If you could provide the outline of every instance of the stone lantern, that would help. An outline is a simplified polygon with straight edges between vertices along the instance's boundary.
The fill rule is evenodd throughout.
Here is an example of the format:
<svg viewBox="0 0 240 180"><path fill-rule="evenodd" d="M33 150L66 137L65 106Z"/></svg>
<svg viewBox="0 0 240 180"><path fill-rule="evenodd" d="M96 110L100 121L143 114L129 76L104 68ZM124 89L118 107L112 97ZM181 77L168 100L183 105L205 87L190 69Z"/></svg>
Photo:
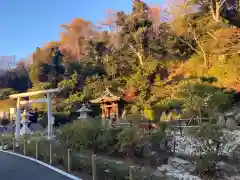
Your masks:
<svg viewBox="0 0 240 180"><path fill-rule="evenodd" d="M76 111L80 113L80 117L79 115L78 119L84 119L88 118L88 113L92 111L91 110L87 108L85 104L83 104L81 108L78 110Z"/></svg>
<svg viewBox="0 0 240 180"><path fill-rule="evenodd" d="M32 121L29 120L29 114L26 110L25 108L24 111L21 115L22 117L21 124L23 125L20 131L20 135L29 134L31 134L31 130L28 128L28 124Z"/></svg>

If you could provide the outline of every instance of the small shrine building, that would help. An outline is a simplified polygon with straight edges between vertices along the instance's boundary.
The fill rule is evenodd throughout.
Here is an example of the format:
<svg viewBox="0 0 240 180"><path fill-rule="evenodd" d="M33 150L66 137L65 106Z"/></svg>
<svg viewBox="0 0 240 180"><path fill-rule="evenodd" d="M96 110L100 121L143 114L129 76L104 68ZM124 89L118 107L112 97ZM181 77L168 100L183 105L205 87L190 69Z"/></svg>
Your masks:
<svg viewBox="0 0 240 180"><path fill-rule="evenodd" d="M119 118L119 116L121 112L122 107L121 109L120 105L121 97L118 96L113 94L114 93L110 92L109 88L106 88L105 92L99 97L95 99L90 101L93 104L100 104L101 116L102 119L107 119L105 118L112 119L116 119L116 122Z"/></svg>

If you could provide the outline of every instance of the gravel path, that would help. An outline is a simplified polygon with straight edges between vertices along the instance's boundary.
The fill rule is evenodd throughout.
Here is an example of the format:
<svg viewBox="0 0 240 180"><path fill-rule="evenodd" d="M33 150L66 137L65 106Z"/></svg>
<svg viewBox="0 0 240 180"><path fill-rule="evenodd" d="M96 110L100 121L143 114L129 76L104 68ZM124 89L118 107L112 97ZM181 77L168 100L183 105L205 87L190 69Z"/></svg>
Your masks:
<svg viewBox="0 0 240 180"><path fill-rule="evenodd" d="M37 163L24 158L9 154L2 152L0 152L0 179L3 180L54 180L71 180L71 178L67 177Z"/></svg>

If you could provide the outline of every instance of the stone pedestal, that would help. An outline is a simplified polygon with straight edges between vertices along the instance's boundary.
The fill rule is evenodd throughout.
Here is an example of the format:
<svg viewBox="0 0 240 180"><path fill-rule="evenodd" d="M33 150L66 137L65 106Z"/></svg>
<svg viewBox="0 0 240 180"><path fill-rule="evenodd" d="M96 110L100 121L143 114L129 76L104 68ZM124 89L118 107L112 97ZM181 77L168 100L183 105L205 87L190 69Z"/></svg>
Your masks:
<svg viewBox="0 0 240 180"><path fill-rule="evenodd" d="M21 129L20 130L20 135L29 134L31 134L31 130L28 128L28 124L32 121L26 120L22 120L21 123L23 125Z"/></svg>

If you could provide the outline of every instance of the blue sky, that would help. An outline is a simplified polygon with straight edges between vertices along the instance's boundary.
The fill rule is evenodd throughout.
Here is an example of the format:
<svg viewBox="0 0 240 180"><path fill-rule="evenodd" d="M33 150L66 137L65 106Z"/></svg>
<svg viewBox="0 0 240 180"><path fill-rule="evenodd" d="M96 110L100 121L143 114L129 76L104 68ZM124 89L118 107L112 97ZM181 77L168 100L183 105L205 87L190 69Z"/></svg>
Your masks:
<svg viewBox="0 0 240 180"><path fill-rule="evenodd" d="M110 8L116 10L124 9L128 13L131 9L131 0L57 0L0 0L0 56L10 56L15 55L17 59L27 57L34 51L36 47L41 47L47 42L59 39L59 34L61 31L60 24L69 23L73 18L80 17L95 22L104 19L104 10ZM149 4L160 4L164 0L145 0L145 2L149 2Z"/></svg>

